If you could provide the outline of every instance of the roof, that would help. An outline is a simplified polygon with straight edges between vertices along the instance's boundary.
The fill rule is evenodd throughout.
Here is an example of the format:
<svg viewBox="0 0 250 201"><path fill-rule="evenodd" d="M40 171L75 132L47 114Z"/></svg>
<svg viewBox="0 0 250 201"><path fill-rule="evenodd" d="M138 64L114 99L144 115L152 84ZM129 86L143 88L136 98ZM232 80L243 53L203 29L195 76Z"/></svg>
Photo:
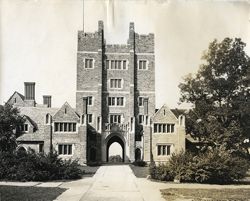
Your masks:
<svg viewBox="0 0 250 201"><path fill-rule="evenodd" d="M57 108L52 108L36 107L18 107L18 110L19 108L21 114L29 117L32 121L36 123L38 127L38 129L40 125L44 125L44 119L46 115L48 113L53 116L59 109Z"/></svg>
<svg viewBox="0 0 250 201"><path fill-rule="evenodd" d="M15 91L8 100L7 103L10 101L15 94L18 94L23 101L24 101L25 98L24 95L23 95L20 93L16 91Z"/></svg>
<svg viewBox="0 0 250 201"><path fill-rule="evenodd" d="M185 115L185 112L188 111L184 109L180 109L174 108L176 109L170 109L171 111L176 117L177 118L181 115Z"/></svg>
<svg viewBox="0 0 250 201"><path fill-rule="evenodd" d="M161 123L169 122L173 123L177 121L178 119L168 106L165 103L152 117L152 119L154 122Z"/></svg>

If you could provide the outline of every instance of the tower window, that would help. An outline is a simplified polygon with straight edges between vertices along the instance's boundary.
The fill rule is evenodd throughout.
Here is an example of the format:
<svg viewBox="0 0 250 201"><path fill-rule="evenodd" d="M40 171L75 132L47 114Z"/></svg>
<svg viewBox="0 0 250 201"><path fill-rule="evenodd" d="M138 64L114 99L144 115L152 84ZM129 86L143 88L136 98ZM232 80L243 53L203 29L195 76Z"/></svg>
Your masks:
<svg viewBox="0 0 250 201"><path fill-rule="evenodd" d="M88 123L91 123L89 124L93 123L93 115L92 114L88 114L87 116L88 120Z"/></svg>
<svg viewBox="0 0 250 201"><path fill-rule="evenodd" d="M138 67L138 69L141 70L147 70L147 61L145 60L139 60L138 64L139 62Z"/></svg>
<svg viewBox="0 0 250 201"><path fill-rule="evenodd" d="M139 97L138 100L138 104L139 106L143 106L144 104L144 97Z"/></svg>
<svg viewBox="0 0 250 201"><path fill-rule="evenodd" d="M117 97L116 101L117 99L116 103L117 101L117 106L123 106L124 104L124 98L122 97Z"/></svg>
<svg viewBox="0 0 250 201"><path fill-rule="evenodd" d="M139 124L143 124L144 122L144 115L139 115Z"/></svg>
<svg viewBox="0 0 250 201"><path fill-rule="evenodd" d="M107 69L112 70L126 70L127 68L126 64L126 60L106 60L106 65Z"/></svg>
<svg viewBox="0 0 250 201"><path fill-rule="evenodd" d="M85 68L90 69L92 69L94 67L93 64L93 59L85 59Z"/></svg>
<svg viewBox="0 0 250 201"><path fill-rule="evenodd" d="M87 105L93 105L93 101L91 100L93 100L92 96L88 96L87 99Z"/></svg>
<svg viewBox="0 0 250 201"><path fill-rule="evenodd" d="M121 123L121 115L115 114L113 114L109 116L109 123Z"/></svg>
<svg viewBox="0 0 250 201"><path fill-rule="evenodd" d="M124 106L124 97L108 97L108 106Z"/></svg>
<svg viewBox="0 0 250 201"><path fill-rule="evenodd" d="M122 87L122 79L110 79L110 88L115 89L121 89Z"/></svg>

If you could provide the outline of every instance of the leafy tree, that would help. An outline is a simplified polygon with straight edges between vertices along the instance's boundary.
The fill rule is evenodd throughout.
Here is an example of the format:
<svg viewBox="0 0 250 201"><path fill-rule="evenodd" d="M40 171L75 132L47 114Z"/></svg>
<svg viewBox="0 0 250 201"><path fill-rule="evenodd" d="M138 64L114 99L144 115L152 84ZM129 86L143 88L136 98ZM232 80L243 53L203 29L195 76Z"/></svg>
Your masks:
<svg viewBox="0 0 250 201"><path fill-rule="evenodd" d="M188 75L179 86L181 90L181 101L192 103L194 107L189 112L187 119L187 133L190 133L192 137L202 142L201 150L206 150L206 148L210 147L214 148L219 147L232 152L242 153L245 142L249 141L250 134L249 130L250 112L249 97L250 59L244 50L246 44L238 38L233 39L229 38L225 38L223 41L219 42L215 40L210 44L208 49L202 57L203 63L196 75Z"/></svg>
<svg viewBox="0 0 250 201"><path fill-rule="evenodd" d="M6 104L4 106L0 105L0 152L6 151L4 152L13 151L16 147L17 146L16 139L19 135L16 131L17 126L23 123L24 119L20 116L18 109L13 107L12 105Z"/></svg>

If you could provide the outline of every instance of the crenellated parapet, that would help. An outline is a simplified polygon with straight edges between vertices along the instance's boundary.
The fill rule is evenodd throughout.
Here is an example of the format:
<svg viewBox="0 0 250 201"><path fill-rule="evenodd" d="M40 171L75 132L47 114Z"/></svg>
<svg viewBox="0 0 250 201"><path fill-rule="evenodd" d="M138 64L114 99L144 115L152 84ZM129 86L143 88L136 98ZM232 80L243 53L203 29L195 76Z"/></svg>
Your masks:
<svg viewBox="0 0 250 201"><path fill-rule="evenodd" d="M146 35L147 34L137 34L136 32L135 37L135 51L138 53L154 53L154 48L155 44L154 39L154 34L150 33Z"/></svg>
<svg viewBox="0 0 250 201"><path fill-rule="evenodd" d="M129 51L129 46L126 44L107 44L105 47L105 53L128 53Z"/></svg>

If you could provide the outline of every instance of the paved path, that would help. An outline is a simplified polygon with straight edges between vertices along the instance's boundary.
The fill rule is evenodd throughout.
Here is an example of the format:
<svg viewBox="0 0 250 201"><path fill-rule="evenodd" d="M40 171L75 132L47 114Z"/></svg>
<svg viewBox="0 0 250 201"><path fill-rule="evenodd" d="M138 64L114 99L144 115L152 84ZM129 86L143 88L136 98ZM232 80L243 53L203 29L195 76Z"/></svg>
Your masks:
<svg viewBox="0 0 250 201"><path fill-rule="evenodd" d="M101 166L98 170L94 176L95 180L93 184L86 193L82 196L81 201L137 201L144 201L143 197L137 186L136 182L136 178L133 173L131 169L128 165L118 165L114 166Z"/></svg>
<svg viewBox="0 0 250 201"><path fill-rule="evenodd" d="M91 178L82 179L77 181L69 182L63 184L59 187L70 188L68 190L57 198L57 201L114 201L164 201L161 196L159 188L152 188L152 182L145 179L137 179L133 173L129 165L114 165L109 166L101 166L97 171L95 175Z"/></svg>

